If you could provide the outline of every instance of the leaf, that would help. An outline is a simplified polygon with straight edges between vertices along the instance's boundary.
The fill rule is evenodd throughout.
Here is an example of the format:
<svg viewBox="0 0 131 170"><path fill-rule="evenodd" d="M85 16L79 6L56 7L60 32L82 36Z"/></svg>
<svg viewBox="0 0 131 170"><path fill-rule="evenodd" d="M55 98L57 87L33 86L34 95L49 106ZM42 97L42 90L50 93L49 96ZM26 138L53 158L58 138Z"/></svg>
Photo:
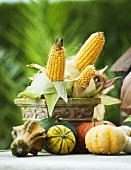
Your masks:
<svg viewBox="0 0 131 170"><path fill-rule="evenodd" d="M40 70L40 71L45 72L46 69L43 67L37 64L35 64L33 63L25 66L29 67L33 67Z"/></svg>
<svg viewBox="0 0 131 170"><path fill-rule="evenodd" d="M72 90L74 82L72 81L64 81L65 86L68 97L69 96L72 94Z"/></svg>
<svg viewBox="0 0 131 170"><path fill-rule="evenodd" d="M101 98L101 103L105 105L109 105L120 104L121 102L119 99L111 97L112 96L104 95L100 95L99 98Z"/></svg>
<svg viewBox="0 0 131 170"><path fill-rule="evenodd" d="M98 88L100 88L99 91L99 95L103 94L107 94L108 93L113 89L114 89L114 85L115 81L119 78L120 78L122 77L118 77L114 78L108 81L103 84L100 84L102 85ZM98 94L97 92L96 95Z"/></svg>
<svg viewBox="0 0 131 170"><path fill-rule="evenodd" d="M53 82L53 84L57 92L63 100L67 103L68 99L67 96L66 87L64 82Z"/></svg>
<svg viewBox="0 0 131 170"><path fill-rule="evenodd" d="M118 77L114 78L108 81L103 84L103 89L105 89L113 85L118 78L122 78L121 77Z"/></svg>
<svg viewBox="0 0 131 170"><path fill-rule="evenodd" d="M24 91L19 94L18 97L26 96L32 98L40 98L41 95L45 94L52 93L56 92L56 89L55 89L53 84L51 80L43 73L41 73L37 74L34 78L34 79L31 84L31 85L27 87Z"/></svg>
<svg viewBox="0 0 131 170"><path fill-rule="evenodd" d="M93 117L94 120L103 121L104 119L105 109L104 104L98 104L96 107L95 105Z"/></svg>
<svg viewBox="0 0 131 170"><path fill-rule="evenodd" d="M96 91L96 87L93 77L90 81L89 86L85 89L83 93L91 94L92 92Z"/></svg>
<svg viewBox="0 0 131 170"><path fill-rule="evenodd" d="M106 94L109 93L113 88L114 90L114 85L111 86L107 88L102 91L102 94Z"/></svg>
<svg viewBox="0 0 131 170"><path fill-rule="evenodd" d="M99 93L102 87L102 86L97 89L96 88L95 82L94 79L91 79L88 87L82 92L81 97L92 97Z"/></svg>
<svg viewBox="0 0 131 170"><path fill-rule="evenodd" d="M66 60L65 74L65 79L68 79L66 78L70 79L70 80L75 78L79 76L80 73L78 69L74 60L75 59L69 59L71 60Z"/></svg>
<svg viewBox="0 0 131 170"><path fill-rule="evenodd" d="M28 91L29 87L27 87L24 92L22 92L18 94L18 98L25 96L33 99L40 99L41 96L38 92L34 91L34 92L29 90Z"/></svg>
<svg viewBox="0 0 131 170"><path fill-rule="evenodd" d="M83 90L79 84L75 82L74 81L73 91L71 97L74 98L80 98L81 93L82 95Z"/></svg>
<svg viewBox="0 0 131 170"><path fill-rule="evenodd" d="M103 74L103 72L109 67L107 66L106 66L102 69L97 71L98 74Z"/></svg>
<svg viewBox="0 0 131 170"><path fill-rule="evenodd" d="M59 95L56 91L56 93L46 94L43 96L45 97L48 109L49 116L51 117L52 115L53 110L56 104L56 103L60 97L60 93Z"/></svg>

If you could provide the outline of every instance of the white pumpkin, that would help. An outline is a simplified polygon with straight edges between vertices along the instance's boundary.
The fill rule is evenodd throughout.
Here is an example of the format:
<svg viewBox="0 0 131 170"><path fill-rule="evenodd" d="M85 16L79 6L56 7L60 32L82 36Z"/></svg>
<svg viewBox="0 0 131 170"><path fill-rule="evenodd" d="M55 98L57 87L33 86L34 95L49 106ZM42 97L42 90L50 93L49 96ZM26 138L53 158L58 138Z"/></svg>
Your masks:
<svg viewBox="0 0 131 170"><path fill-rule="evenodd" d="M121 126L117 128L120 129L125 135L126 139L126 143L124 148L123 151L127 153L131 154L131 127L125 126Z"/></svg>

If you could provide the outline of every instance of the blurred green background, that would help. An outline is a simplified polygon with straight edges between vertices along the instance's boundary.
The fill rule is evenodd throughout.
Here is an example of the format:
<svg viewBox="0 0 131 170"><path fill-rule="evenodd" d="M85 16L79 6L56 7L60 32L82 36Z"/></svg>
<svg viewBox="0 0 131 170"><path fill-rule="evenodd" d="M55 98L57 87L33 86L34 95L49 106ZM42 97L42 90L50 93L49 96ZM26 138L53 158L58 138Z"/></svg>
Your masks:
<svg viewBox="0 0 131 170"><path fill-rule="evenodd" d="M0 6L0 78L0 149L8 149L12 141L11 132L13 126L17 126L23 123L21 115L21 110L14 104L14 100L17 96L18 93L26 88L28 81L28 77L32 76L36 71L35 69L27 68L25 64L36 63L45 66L50 48L55 39L60 37L64 38L67 57L75 55L87 38L93 33L99 31L103 31L105 35L106 41L104 48L96 63L96 68L100 69L108 65L106 73L110 79L120 75L120 73L116 73L110 72L110 68L119 57L130 47L131 33L131 4L129 0L105 0L75 1L57 1L39 0L37 1L30 1L26 3L19 2L15 3L1 3ZM120 105L106 106L106 114L105 118L111 121L117 125L119 125L120 113ZM115 88L110 95L119 98L120 92L120 81L118 80L115 84Z"/></svg>

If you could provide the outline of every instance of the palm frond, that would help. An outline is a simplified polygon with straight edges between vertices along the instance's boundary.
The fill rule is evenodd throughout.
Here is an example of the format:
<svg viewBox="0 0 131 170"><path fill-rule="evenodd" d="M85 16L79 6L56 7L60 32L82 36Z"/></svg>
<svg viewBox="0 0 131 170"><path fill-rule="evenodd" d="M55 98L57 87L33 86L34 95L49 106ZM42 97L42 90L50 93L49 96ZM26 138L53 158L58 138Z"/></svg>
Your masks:
<svg viewBox="0 0 131 170"><path fill-rule="evenodd" d="M67 53L67 57L74 55L76 51L74 47L77 45L80 38L79 36L74 39L74 34L79 28L82 22L76 21L73 22L71 28L71 23L69 19L72 14L65 9L64 4L59 2L51 3L47 0L37 2L31 1L28 4L22 3L18 5L18 8L14 8L16 14L11 18L9 23L10 29L6 32L5 36L6 40L11 48L9 50L1 48L0 51L0 71L1 75L0 84L1 82L0 91L0 98L2 99L1 106L1 127L0 132L1 136L0 149L9 148L12 139L11 135L12 127L22 124L22 119L21 110L14 104L14 100L17 96L18 93L24 89L28 82L28 77L32 76L36 71L35 69L27 68L26 65L31 63L35 63L44 66L46 66L48 55L51 46L55 39L61 37L65 39L65 45Z"/></svg>

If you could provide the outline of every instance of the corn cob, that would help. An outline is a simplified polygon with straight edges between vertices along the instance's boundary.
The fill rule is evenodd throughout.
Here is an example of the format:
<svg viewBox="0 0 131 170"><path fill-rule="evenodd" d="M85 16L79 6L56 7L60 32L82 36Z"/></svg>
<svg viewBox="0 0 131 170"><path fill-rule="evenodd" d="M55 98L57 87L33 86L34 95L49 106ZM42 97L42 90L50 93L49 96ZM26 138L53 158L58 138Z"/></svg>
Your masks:
<svg viewBox="0 0 131 170"><path fill-rule="evenodd" d="M96 72L94 68L94 67L87 66L80 74L79 79L76 81L81 87L86 88L88 86L91 79L91 78L95 78L96 73L95 75Z"/></svg>
<svg viewBox="0 0 131 170"><path fill-rule="evenodd" d="M63 46L63 39L57 39L53 45L49 54L48 62L47 63L47 67L46 74L48 78L54 82L61 81L65 80L64 79L65 63L66 56L65 55L65 50Z"/></svg>
<svg viewBox="0 0 131 170"><path fill-rule="evenodd" d="M85 69L85 67L89 65L93 65L96 61L102 49L105 42L105 38L104 37L103 32L97 32L93 34L92 34L87 40L81 48L78 53L74 59L76 63L77 67L80 72Z"/></svg>

